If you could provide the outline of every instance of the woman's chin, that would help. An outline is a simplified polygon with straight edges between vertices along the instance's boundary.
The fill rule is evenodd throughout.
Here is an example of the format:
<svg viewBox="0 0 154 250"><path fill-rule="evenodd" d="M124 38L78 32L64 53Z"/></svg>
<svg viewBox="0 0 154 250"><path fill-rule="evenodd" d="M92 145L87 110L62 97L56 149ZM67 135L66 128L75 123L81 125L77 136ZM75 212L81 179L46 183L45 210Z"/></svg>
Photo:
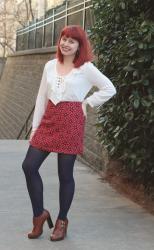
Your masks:
<svg viewBox="0 0 154 250"><path fill-rule="evenodd" d="M68 56L72 54L65 51L61 51L62 54L64 55L68 55Z"/></svg>

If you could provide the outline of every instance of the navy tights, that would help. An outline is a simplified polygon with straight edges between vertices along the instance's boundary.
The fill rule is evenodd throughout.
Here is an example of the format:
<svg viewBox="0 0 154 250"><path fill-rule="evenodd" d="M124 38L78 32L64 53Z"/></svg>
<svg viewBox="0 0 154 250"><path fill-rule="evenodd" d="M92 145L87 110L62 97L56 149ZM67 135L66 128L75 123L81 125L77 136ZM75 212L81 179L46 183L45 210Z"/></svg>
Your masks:
<svg viewBox="0 0 154 250"><path fill-rule="evenodd" d="M28 149L27 153L22 165L23 170L25 175L27 187L30 198L32 204L33 214L34 216L38 216L42 214L44 208L43 199L43 184L42 179L39 173L39 169L41 165L50 152L40 150L30 145ZM59 213L57 218L60 219L64 220L67 216L67 214L72 202L75 189L75 183L73 175L73 171L74 163L76 158L76 154L70 154L58 153L58 166L59 188Z"/></svg>

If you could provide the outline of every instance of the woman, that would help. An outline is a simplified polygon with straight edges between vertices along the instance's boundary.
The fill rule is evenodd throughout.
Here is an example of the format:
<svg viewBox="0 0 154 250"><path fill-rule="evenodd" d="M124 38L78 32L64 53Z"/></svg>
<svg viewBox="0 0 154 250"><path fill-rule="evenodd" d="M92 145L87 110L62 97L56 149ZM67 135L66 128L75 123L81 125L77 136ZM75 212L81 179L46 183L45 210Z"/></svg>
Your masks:
<svg viewBox="0 0 154 250"><path fill-rule="evenodd" d="M92 108L101 105L111 98L116 92L115 88L110 80L95 67L92 62L92 53L89 41L85 32L80 26L77 25L65 26L59 37L56 58L48 61L45 65L36 101L32 125L32 132L30 136L29 147L24 161L22 166L24 171L28 190L32 205L33 213L33 230L27 235L30 239L39 237L43 231L43 225L46 220L50 229L54 226L49 211L44 209L43 200L43 185L41 177L38 171L42 163L50 152L57 152L58 162L59 192L59 211L53 231L50 237L51 241L62 240L66 236L68 224L68 220L67 215L72 202L75 189L75 182L73 176L73 168L77 154L83 154L83 141L85 121L87 117L86 108L88 104ZM85 97L94 84L99 90L94 92L93 94L86 98Z"/></svg>

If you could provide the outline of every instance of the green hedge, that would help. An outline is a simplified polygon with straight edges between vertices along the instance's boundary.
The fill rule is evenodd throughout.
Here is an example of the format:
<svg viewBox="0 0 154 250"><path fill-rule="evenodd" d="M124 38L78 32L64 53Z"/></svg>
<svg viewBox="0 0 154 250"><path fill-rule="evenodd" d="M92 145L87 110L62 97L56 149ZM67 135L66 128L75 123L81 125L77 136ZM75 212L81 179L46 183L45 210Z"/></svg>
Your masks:
<svg viewBox="0 0 154 250"><path fill-rule="evenodd" d="M94 45L95 52L98 56L98 61L97 65L102 72L112 80L117 90L116 96L99 108L98 114L99 120L97 125L98 129L98 134L100 141L107 149L111 157L115 159L119 159L123 161L123 165L127 171L133 175L134 179L141 181L147 189L154 179L154 19L154 4L152 0L145 1L141 0L92 0L93 4L95 19L95 23L90 35Z"/></svg>

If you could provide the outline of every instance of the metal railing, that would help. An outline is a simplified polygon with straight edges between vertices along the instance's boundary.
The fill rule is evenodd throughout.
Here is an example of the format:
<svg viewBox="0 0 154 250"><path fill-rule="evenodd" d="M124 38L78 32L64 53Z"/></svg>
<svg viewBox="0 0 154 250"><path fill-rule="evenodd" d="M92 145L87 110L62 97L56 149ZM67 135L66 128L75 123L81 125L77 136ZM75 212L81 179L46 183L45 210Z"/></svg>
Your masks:
<svg viewBox="0 0 154 250"><path fill-rule="evenodd" d="M65 25L76 24L80 25L88 32L89 28L92 27L94 20L94 16L92 10L92 0L74 1L66 1L61 5L48 11L42 19L38 20L37 19L31 22L29 22L27 27L17 30L16 35L16 51L37 48L39 48L55 46L60 32Z"/></svg>
<svg viewBox="0 0 154 250"><path fill-rule="evenodd" d="M29 126L29 122L33 114L35 107L35 105L34 105L27 118L18 135L17 138L18 139L22 138L23 139L27 139L31 131L32 127L31 123Z"/></svg>

